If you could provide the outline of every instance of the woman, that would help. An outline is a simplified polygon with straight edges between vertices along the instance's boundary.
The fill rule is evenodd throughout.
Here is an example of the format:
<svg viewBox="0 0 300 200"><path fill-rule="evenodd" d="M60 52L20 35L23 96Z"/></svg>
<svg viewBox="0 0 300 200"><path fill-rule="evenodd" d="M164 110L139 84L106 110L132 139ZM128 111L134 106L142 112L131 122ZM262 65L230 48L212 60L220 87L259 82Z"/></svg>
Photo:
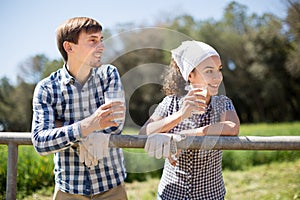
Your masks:
<svg viewBox="0 0 300 200"><path fill-rule="evenodd" d="M220 57L216 50L210 46L204 43L196 41L185 41L177 48L172 51L172 59L170 64L170 68L166 73L163 88L167 96L163 100L158 106L153 114L141 130L149 135L144 149L153 157L156 151L156 157L169 156L165 161L164 169L158 190L158 199L168 200L191 199L224 199L226 192L222 175L222 154L221 150L186 150L178 151L175 158L168 155L170 146L166 146L170 140L166 141L167 136L186 135L195 135L199 136L214 135L224 135L231 136L238 135L240 123L231 100L227 97L223 95L218 95L218 89L223 79L221 71L222 67ZM205 85L205 89L194 87L197 84ZM186 82L192 89L185 92ZM206 88L207 93L202 93Z"/></svg>

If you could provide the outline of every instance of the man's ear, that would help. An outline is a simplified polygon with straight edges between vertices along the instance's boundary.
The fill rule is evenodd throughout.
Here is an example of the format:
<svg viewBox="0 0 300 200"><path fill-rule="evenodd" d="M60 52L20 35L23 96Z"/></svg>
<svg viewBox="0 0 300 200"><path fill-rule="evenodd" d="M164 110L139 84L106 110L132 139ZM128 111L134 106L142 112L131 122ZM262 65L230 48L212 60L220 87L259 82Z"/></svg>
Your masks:
<svg viewBox="0 0 300 200"><path fill-rule="evenodd" d="M63 44L63 46L65 50L67 53L71 53L72 51L72 44L70 42L66 41L64 41Z"/></svg>

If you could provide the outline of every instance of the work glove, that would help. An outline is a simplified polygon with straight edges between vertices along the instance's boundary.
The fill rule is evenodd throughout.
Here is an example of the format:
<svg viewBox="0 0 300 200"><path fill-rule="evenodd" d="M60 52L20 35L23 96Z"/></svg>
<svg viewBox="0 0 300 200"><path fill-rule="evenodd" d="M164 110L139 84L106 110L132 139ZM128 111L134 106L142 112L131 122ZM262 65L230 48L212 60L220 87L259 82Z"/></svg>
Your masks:
<svg viewBox="0 0 300 200"><path fill-rule="evenodd" d="M158 159L163 158L167 158L171 155L176 155L177 153L177 144L175 143L179 142L185 138L185 136L184 135L172 134L160 133L156 133L158 134L152 134L148 136L144 149L148 154L151 157L155 157Z"/></svg>
<svg viewBox="0 0 300 200"><path fill-rule="evenodd" d="M99 132L93 132L85 139L81 142L79 156L80 162L84 163L87 167L89 167L97 165L99 160L101 160L105 157L108 157L109 153L109 140L110 134L106 134Z"/></svg>
<svg viewBox="0 0 300 200"><path fill-rule="evenodd" d="M79 145L79 161L85 165L85 166L89 167L94 166L98 164L98 160L95 159L94 160L92 155L91 154L90 156L88 151L82 143L80 144Z"/></svg>

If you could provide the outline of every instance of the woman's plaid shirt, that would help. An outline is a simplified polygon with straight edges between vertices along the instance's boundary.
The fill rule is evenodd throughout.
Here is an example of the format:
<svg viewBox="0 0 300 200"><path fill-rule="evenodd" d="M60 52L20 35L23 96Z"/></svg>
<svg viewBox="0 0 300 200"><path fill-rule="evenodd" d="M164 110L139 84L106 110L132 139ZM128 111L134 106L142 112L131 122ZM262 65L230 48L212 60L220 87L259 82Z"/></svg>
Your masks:
<svg viewBox="0 0 300 200"><path fill-rule="evenodd" d="M189 149L182 151L175 166L171 165L167 158L165 162L163 173L158 190L158 199L167 200L201 200L199 199L208 200L208 199L215 200L223 200L226 192L222 175L222 150L195 150ZM213 96L204 114L195 114L184 120L168 132L173 133L178 133L182 130L196 128L215 123L220 121L220 115L228 110L235 110L231 100L227 97L223 95L218 96ZM179 110L183 99L175 96L167 96L157 107L154 114L163 117L171 115Z"/></svg>
<svg viewBox="0 0 300 200"><path fill-rule="evenodd" d="M110 156L101 160L97 166L88 168L79 162L78 149L78 143L82 138L79 121L93 114L100 105L104 104L104 93L108 90L123 90L119 74L116 68L111 65L103 65L99 68L94 68L85 84L82 86L69 74L65 66L38 83L35 89L33 99L32 141L35 148L39 154L44 155L54 153L54 166L55 182L62 191L74 194L78 194L90 196L106 191L122 183L126 176L122 149L114 148L110 148ZM116 127L112 127L102 131L105 133L110 134L121 134L121 130ZM55 122L57 120L63 122L63 127L56 127Z"/></svg>

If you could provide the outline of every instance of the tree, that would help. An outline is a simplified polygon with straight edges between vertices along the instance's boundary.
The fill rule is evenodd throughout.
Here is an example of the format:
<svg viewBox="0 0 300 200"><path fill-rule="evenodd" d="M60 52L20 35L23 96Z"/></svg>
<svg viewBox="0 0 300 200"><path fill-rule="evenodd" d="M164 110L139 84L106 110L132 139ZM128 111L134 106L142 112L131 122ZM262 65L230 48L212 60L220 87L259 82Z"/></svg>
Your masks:
<svg viewBox="0 0 300 200"><path fill-rule="evenodd" d="M288 57L292 51L292 44L283 30L283 22L275 16L268 14L263 14L261 17L255 14L247 15L247 8L235 2L229 4L225 10L224 16L222 20L217 22L211 21L205 21L200 24L197 38L214 46L221 54L223 66L224 81L227 91L227 95L232 98L237 108L242 122L279 121L295 119L295 113L299 113L299 106L296 106L295 99L298 90L291 89L298 85L286 71L286 64Z"/></svg>
<svg viewBox="0 0 300 200"><path fill-rule="evenodd" d="M37 55L36 55L27 59L24 63L19 66L20 70L20 74L18 76L18 80L22 82L23 81L29 83L35 84L41 80L43 72L45 68L45 64L48 62L48 58L44 55L43 54L39 54Z"/></svg>
<svg viewBox="0 0 300 200"><path fill-rule="evenodd" d="M32 112L32 100L34 88L36 83L43 78L47 76L52 72L63 66L63 60L56 60L50 61L46 56L42 55L37 55L27 59L27 60L24 64L20 66L21 71L18 77L18 82L16 86L10 84L7 78L3 78L0 83L0 124L0 128L3 131L30 131L31 126Z"/></svg>
<svg viewBox="0 0 300 200"><path fill-rule="evenodd" d="M285 67L291 77L289 80L289 86L290 95L291 101L290 99L292 110L293 108L293 118L295 119L299 119L300 113L300 105L299 101L300 97L300 84L299 86L300 80L300 2L297 0L287 0L288 9L288 13L286 18L286 22L288 26L288 32L292 47L293 48L291 52L289 53L287 62Z"/></svg>
<svg viewBox="0 0 300 200"><path fill-rule="evenodd" d="M0 111L1 115L0 116L0 131L5 131L7 130L10 123L9 121L11 121L6 117L10 117L6 114L9 113L10 113L11 109L13 108L15 104L10 97L10 94L13 92L14 88L9 82L8 78L5 77L0 80Z"/></svg>
<svg viewBox="0 0 300 200"><path fill-rule="evenodd" d="M31 122L32 114L32 105L31 107L32 97L33 85L22 82L19 83L18 86L14 87L10 84L6 78L2 78L0 85L0 114L1 112L0 119L0 128L4 131L30 131Z"/></svg>
<svg viewBox="0 0 300 200"><path fill-rule="evenodd" d="M293 44L293 50L289 56L286 68L292 77L296 78L300 78L300 27L300 2L298 1L287 0L289 6L288 10L288 14L286 20L289 30L290 39L292 40Z"/></svg>
<svg viewBox="0 0 300 200"><path fill-rule="evenodd" d="M176 47L184 40L199 40L210 44L217 49L222 58L224 81L226 93L233 101L242 122L266 122L299 120L300 112L300 49L300 11L299 1L294 0L286 0L288 4L288 14L285 20L280 19L273 15L269 14L256 15L247 13L247 6L234 2L230 3L225 10L223 18L218 21L211 20L197 21L188 15L178 16L173 19L167 19L166 23L159 22L158 28L150 29L144 28L128 31L128 24L122 28L126 31L107 38L105 42L106 50L104 54L104 63L111 63L118 68L125 88L129 111L127 117L133 118L128 126L136 125L140 126L148 119L149 115L164 95L161 91L161 82L159 82L163 67L169 64L170 58L170 50ZM31 109L31 101L34 85L40 80L64 65L62 59L50 60L44 55L40 54L27 59L20 68L19 81L17 86L12 86L6 78L0 80L0 128L6 131L26 131L30 129ZM107 36L112 35L108 31Z"/></svg>
<svg viewBox="0 0 300 200"><path fill-rule="evenodd" d="M41 79L46 77L50 75L53 72L57 71L58 69L63 67L64 63L65 62L61 59L55 59L53 60L46 60L48 61L44 63L44 68L42 69L41 78Z"/></svg>

